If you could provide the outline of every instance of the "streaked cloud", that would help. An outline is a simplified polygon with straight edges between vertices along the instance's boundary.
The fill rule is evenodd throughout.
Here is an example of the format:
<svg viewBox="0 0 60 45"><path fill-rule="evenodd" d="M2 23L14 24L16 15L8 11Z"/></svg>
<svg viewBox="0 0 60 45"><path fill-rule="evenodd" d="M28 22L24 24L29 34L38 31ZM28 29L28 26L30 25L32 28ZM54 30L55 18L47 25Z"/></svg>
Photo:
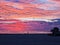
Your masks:
<svg viewBox="0 0 60 45"><path fill-rule="evenodd" d="M7 32L16 32L14 33L19 32L17 33L27 31L29 32L30 30L30 32L33 31L39 32L42 31L46 32L47 30L47 32L51 30L49 29L51 29L56 26L56 27L60 27L60 2L52 0L1 0L0 3L0 30L3 30ZM6 21L1 21L1 20L5 20ZM8 20L10 21L7 21Z"/></svg>

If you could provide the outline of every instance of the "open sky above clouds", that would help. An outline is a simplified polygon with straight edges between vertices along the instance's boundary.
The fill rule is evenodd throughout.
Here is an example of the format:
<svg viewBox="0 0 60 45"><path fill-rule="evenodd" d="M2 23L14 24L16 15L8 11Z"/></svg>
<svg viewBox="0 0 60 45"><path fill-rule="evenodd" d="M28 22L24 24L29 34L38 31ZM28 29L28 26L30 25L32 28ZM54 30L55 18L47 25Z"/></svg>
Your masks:
<svg viewBox="0 0 60 45"><path fill-rule="evenodd" d="M44 31L45 30L45 31L49 31L49 29L51 29L52 27L57 26L57 27L60 27L59 23L60 23L60 20L59 19L60 19L60 1L59 0L2 0L0 1L0 19L16 19L16 20L19 20L26 23L25 23L22 24L25 26L25 29L23 29L23 27L22 28L19 28L19 26L18 26L19 24L17 24L17 26L16 26L17 28L16 28L16 31L17 29L20 30L23 29L23 30L29 30L30 29L30 30L43 30ZM8 26L8 25L3 24L4 25L3 28L6 28L6 30L11 28L6 28L6 27L4 27L4 26ZM29 21L33 21L29 23ZM42 25L41 23L43 23ZM52 25L50 25L52 23ZM37 27L35 28L35 26ZM13 28L11 29L12 30ZM39 23L39 22L41 22ZM27 27L29 27L27 28ZM42 27L40 28L40 27ZM18 21L19 22L19 21ZM20 22L21 23L21 22ZM28 22L28 23L27 23ZM11 27L11 26L10 26ZM20 26L21 27L21 26ZM46 27L45 26L46 26ZM4 30L4 29L3 30Z"/></svg>

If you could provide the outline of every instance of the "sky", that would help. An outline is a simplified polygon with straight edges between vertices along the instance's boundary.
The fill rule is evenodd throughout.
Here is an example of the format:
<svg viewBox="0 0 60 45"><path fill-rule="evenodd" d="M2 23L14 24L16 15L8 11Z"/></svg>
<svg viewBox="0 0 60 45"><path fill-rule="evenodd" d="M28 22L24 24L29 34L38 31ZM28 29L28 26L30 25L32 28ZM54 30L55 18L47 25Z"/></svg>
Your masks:
<svg viewBox="0 0 60 45"><path fill-rule="evenodd" d="M38 31L42 32L41 31L45 32L49 32L52 28L56 26L56 27L60 27L60 1L58 0L1 0L0 3L0 20L1 18L0 22L1 26L0 24L0 31L1 33L4 32L2 33L6 32L10 32L15 33L22 32L26 31L25 32L29 31L27 32L32 31L35 32L33 31L40 32Z"/></svg>

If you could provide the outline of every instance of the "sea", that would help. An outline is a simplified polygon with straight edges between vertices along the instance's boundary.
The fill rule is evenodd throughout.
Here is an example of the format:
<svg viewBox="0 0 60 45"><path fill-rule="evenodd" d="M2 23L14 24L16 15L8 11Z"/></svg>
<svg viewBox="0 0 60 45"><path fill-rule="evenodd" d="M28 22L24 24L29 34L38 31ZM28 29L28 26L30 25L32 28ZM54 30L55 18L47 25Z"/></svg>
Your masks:
<svg viewBox="0 0 60 45"><path fill-rule="evenodd" d="M46 34L0 34L0 45L60 45L60 36L50 36Z"/></svg>

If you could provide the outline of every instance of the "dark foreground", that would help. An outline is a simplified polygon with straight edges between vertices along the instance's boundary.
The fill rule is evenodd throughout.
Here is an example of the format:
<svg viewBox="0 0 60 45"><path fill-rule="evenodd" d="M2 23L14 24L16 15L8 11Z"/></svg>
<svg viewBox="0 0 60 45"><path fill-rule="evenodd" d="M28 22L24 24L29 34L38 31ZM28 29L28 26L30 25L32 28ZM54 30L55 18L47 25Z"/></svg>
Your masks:
<svg viewBox="0 0 60 45"><path fill-rule="evenodd" d="M6 35L2 34L4 35L0 34L0 45L60 45L60 36L49 36L45 34L4 34Z"/></svg>

